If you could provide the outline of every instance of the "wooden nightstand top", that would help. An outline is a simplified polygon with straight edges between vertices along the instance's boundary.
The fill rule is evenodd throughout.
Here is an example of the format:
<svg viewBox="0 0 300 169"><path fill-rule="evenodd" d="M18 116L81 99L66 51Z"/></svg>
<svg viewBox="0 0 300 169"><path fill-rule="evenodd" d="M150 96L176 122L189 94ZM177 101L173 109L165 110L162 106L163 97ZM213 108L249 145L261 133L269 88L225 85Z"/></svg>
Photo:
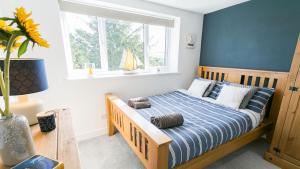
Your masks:
<svg viewBox="0 0 300 169"><path fill-rule="evenodd" d="M48 133L43 133L41 132L38 124L31 126L32 135L35 143L36 153L57 160L64 163L65 169L80 169L80 162L78 148L72 125L72 120L70 111L68 109L60 110L57 115L56 122L56 129ZM9 167L3 166L1 159L0 160L0 169L9 169Z"/></svg>

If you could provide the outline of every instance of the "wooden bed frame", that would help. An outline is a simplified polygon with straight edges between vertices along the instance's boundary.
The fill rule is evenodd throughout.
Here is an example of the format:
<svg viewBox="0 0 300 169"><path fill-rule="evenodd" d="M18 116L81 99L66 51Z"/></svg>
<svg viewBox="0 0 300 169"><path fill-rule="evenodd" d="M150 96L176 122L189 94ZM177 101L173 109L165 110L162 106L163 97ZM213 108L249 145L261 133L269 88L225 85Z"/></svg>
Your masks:
<svg viewBox="0 0 300 169"><path fill-rule="evenodd" d="M288 76L288 73L284 72L278 72L244 69L226 68L200 66L198 68L198 76L204 78L217 80L219 81L224 80L237 83L255 86L266 87L275 87L275 92L269 115L264 120L257 128L237 138L219 146L203 154L202 155L175 167L175 169L197 169L205 167L210 164L236 150L244 146L265 134L268 134L269 138L271 138L274 124L276 121L282 99ZM118 130L134 152L147 169L167 169L168 165L169 145L173 140L145 119L133 109L128 106L123 100L112 94L106 94L106 102L108 135L111 136Z"/></svg>

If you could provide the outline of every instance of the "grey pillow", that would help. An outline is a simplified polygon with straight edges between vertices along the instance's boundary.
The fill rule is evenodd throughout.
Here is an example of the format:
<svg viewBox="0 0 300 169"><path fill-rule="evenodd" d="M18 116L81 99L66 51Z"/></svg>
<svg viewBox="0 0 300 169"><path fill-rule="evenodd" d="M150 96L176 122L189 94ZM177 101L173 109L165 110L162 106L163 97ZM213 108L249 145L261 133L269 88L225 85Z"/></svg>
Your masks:
<svg viewBox="0 0 300 169"><path fill-rule="evenodd" d="M196 78L199 80L208 81L212 82L211 83L207 89L206 90L204 94L203 93L203 97L207 97L211 92L216 84L216 81L215 80L211 80L202 78Z"/></svg>
<svg viewBox="0 0 300 169"><path fill-rule="evenodd" d="M247 86L235 83L232 83L227 81L223 81L224 84L227 85L237 86L239 87L250 88L249 92L246 95L242 101L239 107L241 109L245 109L251 99L257 91L260 88L253 86Z"/></svg>

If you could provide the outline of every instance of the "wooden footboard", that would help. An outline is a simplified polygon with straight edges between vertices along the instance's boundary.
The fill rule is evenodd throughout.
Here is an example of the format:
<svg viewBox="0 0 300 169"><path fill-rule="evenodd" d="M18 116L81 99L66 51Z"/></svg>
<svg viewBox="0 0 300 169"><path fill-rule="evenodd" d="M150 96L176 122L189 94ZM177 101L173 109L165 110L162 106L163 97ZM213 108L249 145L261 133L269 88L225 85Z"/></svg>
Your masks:
<svg viewBox="0 0 300 169"><path fill-rule="evenodd" d="M144 165L148 169L168 169L168 161L169 145L172 141L170 138L144 118L120 99L112 94L106 94L106 106L108 121L107 120L108 131L108 135L111 136L118 130L134 152Z"/></svg>

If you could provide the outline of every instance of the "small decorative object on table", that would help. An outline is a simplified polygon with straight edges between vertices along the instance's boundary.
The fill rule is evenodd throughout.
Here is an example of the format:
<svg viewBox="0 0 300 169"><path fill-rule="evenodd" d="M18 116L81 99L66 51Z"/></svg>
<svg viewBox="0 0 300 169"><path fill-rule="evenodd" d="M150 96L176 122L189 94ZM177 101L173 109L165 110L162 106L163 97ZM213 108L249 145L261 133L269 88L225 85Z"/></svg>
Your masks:
<svg viewBox="0 0 300 169"><path fill-rule="evenodd" d="M46 112L41 112L37 114L37 116L38 122L42 133L43 132L49 132L55 129L56 128L55 115L56 117L55 111L48 111Z"/></svg>
<svg viewBox="0 0 300 169"><path fill-rule="evenodd" d="M13 167L12 169L64 169L64 167L63 163L61 163L55 160L50 159L46 157L40 155L36 155L32 157L26 160L25 160L19 164Z"/></svg>
<svg viewBox="0 0 300 169"><path fill-rule="evenodd" d="M4 102L4 108L0 108L0 153L2 160L3 164L8 166L12 166L26 159L35 155L33 141L27 119L23 116L12 115L14 114L10 111L10 95L12 91L12 88L10 88L10 67L11 55L14 50L18 50L18 58L20 58L26 51L30 42L33 46L36 44L45 47L50 47L46 40L42 39L41 36L37 30L38 26L30 17L32 13L27 13L24 8L20 7L15 10L13 18L6 17L0 18L0 49L4 49L5 58L3 67L0 71L0 86L1 92L3 96ZM28 80L25 77L24 81Z"/></svg>

